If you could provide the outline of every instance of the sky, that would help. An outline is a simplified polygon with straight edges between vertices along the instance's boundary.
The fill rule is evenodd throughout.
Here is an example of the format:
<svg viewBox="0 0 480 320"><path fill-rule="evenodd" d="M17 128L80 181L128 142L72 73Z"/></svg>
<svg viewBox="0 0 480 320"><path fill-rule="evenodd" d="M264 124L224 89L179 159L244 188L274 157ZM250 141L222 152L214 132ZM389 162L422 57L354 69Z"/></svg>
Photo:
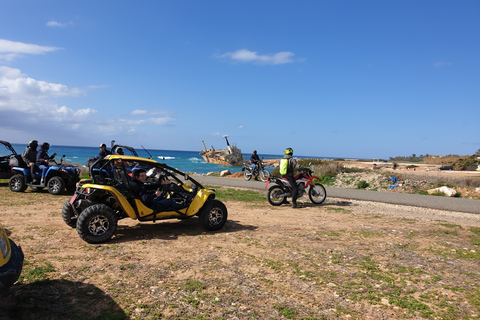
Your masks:
<svg viewBox="0 0 480 320"><path fill-rule="evenodd" d="M115 140L121 144L152 149L200 151L204 139L206 147L222 148L226 146L224 135L247 154L256 149L259 154L282 154L285 148L292 147L295 154L305 156L351 158L382 158L417 155L472 155L480 148L480 1L476 0L337 0L286 1L164 0L125 1L121 0L83 1L48 0L0 0L0 140L25 144L34 139L54 145L95 146Z"/></svg>

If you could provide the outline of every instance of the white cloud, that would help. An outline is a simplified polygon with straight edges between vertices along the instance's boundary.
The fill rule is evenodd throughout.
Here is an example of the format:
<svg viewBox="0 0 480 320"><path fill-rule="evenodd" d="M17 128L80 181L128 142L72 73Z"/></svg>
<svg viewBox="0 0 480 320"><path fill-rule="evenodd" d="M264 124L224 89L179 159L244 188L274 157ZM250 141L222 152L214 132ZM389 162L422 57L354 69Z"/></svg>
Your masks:
<svg viewBox="0 0 480 320"><path fill-rule="evenodd" d="M51 20L46 23L46 26L50 27L54 27L61 28L66 27L72 25L73 25L73 23L72 21L64 23L59 22L52 20Z"/></svg>
<svg viewBox="0 0 480 320"><path fill-rule="evenodd" d="M238 129L242 129L244 126L245 125L240 125L239 124Z"/></svg>
<svg viewBox="0 0 480 320"><path fill-rule="evenodd" d="M42 46L38 45L12 41L3 39L0 39L0 59L10 61L12 60L21 54L44 54L50 52L56 51L62 48L47 46Z"/></svg>
<svg viewBox="0 0 480 320"><path fill-rule="evenodd" d="M170 116L171 112L160 110L135 110L130 113L131 117L125 118L125 114L117 116L111 112L104 116L93 108L87 107L74 109L66 105L58 105L54 99L61 97L76 97L87 91L79 88L71 88L63 84L48 82L31 78L17 69L4 66L0 66L0 113L2 117L2 124L0 128L0 133L5 137L15 137L13 141L30 140L32 135L38 139L49 139L57 143L81 143L88 143L88 138L92 135L98 138L117 136L124 133L135 133L142 136L148 126L160 126L167 125L176 120Z"/></svg>
<svg viewBox="0 0 480 320"><path fill-rule="evenodd" d="M224 59L228 59L235 62L253 63L262 64L276 65L289 63L293 63L294 61L293 59L294 53L290 52L280 52L273 54L268 54L260 55L256 52L245 49L241 49L234 52L229 52L216 56L219 58Z"/></svg>

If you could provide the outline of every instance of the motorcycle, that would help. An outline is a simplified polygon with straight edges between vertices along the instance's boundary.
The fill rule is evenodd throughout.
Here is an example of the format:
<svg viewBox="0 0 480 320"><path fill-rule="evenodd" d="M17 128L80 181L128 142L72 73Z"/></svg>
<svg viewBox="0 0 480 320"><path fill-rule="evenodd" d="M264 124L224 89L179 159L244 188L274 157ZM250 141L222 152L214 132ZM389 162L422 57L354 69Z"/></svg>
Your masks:
<svg viewBox="0 0 480 320"><path fill-rule="evenodd" d="M260 160L256 165L254 171L250 162L243 163L242 168L242 170L244 174L244 179L248 181L253 177L256 178L260 177L261 182L262 181L267 181L268 177L270 177L270 172L266 169L265 169L262 161Z"/></svg>
<svg viewBox="0 0 480 320"><path fill-rule="evenodd" d="M324 202L327 195L324 186L314 180L321 181L323 180L318 177L313 175L314 172L309 168L301 168L301 172L294 177L298 187L298 198L302 197L308 190L308 195L311 202L318 205ZM275 184L268 189L267 198L269 203L274 206L279 206L286 202L288 197L292 197L292 190L290 184L286 178L275 177L273 176L268 178L265 186L267 189L271 182Z"/></svg>

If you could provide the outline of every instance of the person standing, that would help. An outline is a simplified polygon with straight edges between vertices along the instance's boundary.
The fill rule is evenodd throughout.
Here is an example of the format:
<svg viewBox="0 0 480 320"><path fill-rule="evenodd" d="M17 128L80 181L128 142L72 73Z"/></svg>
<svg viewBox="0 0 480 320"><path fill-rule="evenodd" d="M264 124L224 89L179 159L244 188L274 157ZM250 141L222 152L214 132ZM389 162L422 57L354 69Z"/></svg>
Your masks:
<svg viewBox="0 0 480 320"><path fill-rule="evenodd" d="M36 172L38 168L36 164L37 154L38 141L36 140L31 140L22 155L22 159L26 165L30 168L32 179L32 183L36 184L38 181L36 178Z"/></svg>
<svg viewBox="0 0 480 320"><path fill-rule="evenodd" d="M49 143L45 142L41 145L41 149L37 154L36 163L38 166L40 170L42 170L41 176L41 180L40 184L44 182L44 178L49 166L49 161L53 159L57 155L54 152L52 156L48 156L48 151L50 146Z"/></svg>
<svg viewBox="0 0 480 320"><path fill-rule="evenodd" d="M297 162L293 157L293 148L288 148L284 150L284 156L282 160L281 158L280 165L280 173L282 177L287 179L291 187L292 191L292 208L299 208L303 206L297 204L298 192L298 187L295 180L294 174L295 170L300 168Z"/></svg>

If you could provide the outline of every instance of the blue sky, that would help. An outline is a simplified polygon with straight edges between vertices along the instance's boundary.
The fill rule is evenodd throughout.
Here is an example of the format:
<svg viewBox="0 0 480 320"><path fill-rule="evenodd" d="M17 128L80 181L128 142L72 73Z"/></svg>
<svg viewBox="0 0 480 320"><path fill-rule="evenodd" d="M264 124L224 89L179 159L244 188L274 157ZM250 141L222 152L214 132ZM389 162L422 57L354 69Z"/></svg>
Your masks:
<svg viewBox="0 0 480 320"><path fill-rule="evenodd" d="M224 148L224 134L246 154L255 149L261 154L279 154L287 147L292 147L296 155L356 158L383 158L427 154L473 154L480 146L480 0L366 1L357 0L271 1L181 1L74 1L2 0L0 4L0 139L16 143L27 143L31 138L59 145L95 146L113 139L122 144L153 149L201 150L203 139L208 147Z"/></svg>

